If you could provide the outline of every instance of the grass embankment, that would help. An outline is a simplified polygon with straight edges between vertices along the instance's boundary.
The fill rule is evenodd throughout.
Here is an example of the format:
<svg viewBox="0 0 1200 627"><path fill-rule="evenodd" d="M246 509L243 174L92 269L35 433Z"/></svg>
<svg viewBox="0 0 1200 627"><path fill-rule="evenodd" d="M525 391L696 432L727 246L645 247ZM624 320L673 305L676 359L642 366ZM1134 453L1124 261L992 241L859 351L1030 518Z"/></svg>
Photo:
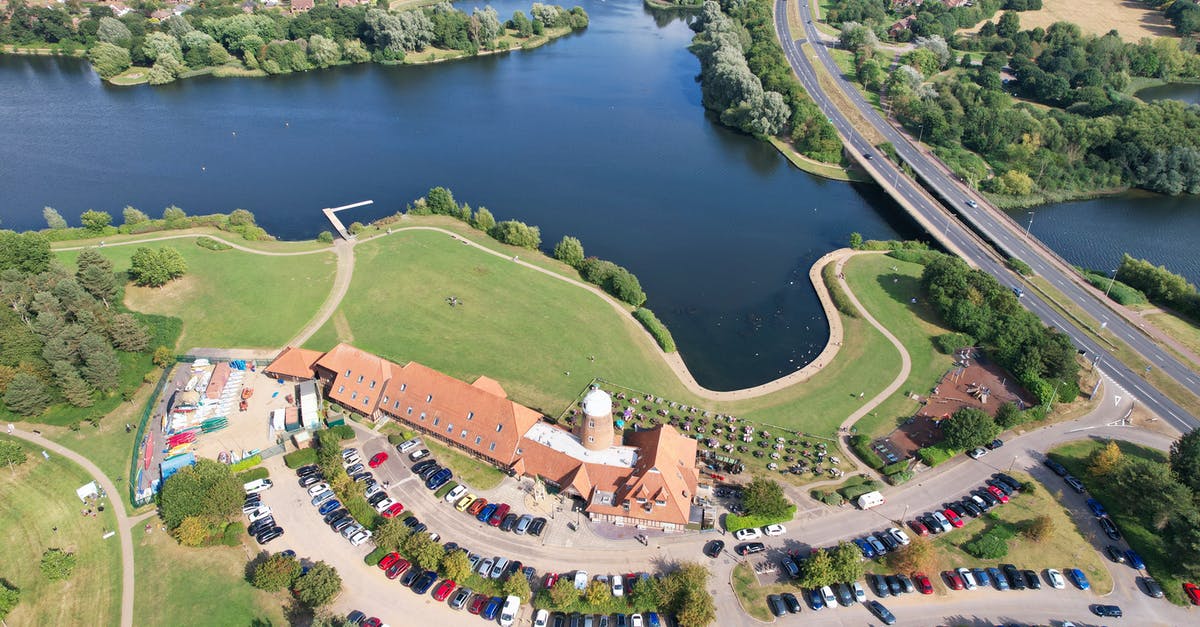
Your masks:
<svg viewBox="0 0 1200 627"><path fill-rule="evenodd" d="M281 598L255 589L245 579L247 549L216 546L201 548L190 548L179 545L153 520L152 533L146 534L140 526L133 530L137 574L133 625L207 626L214 625L279 625L286 624Z"/></svg>
<svg viewBox="0 0 1200 627"><path fill-rule="evenodd" d="M822 90L834 105L847 119L851 125L873 145L878 145L886 141L882 134L860 114L857 108L826 69L817 57L811 44L805 43L800 45L801 51L815 68L815 73Z"/></svg>
<svg viewBox="0 0 1200 627"><path fill-rule="evenodd" d="M732 414L769 424L831 437L842 420L860 404L859 393L874 394L892 380L899 367L899 356L878 332L861 320L843 320L846 336L838 357L807 382L765 396L734 402L706 401L688 393L660 357L652 341L631 317L621 317L610 305L595 294L511 262L512 254L543 267L557 265L559 274L569 276L566 266L529 251L490 243L475 231L476 241L505 252L507 259L489 255L436 232L407 231L357 245L356 271L349 292L333 319L307 343L313 349L327 349L342 339L401 363L414 360L469 381L483 373L500 381L513 399L556 415L595 377L712 411ZM456 295L462 304L450 308L445 299Z"/></svg>
<svg viewBox="0 0 1200 627"><path fill-rule="evenodd" d="M171 247L181 252L188 266L187 274L161 288L125 287L125 303L132 310L178 317L186 321L177 348L184 350L199 347L279 348L316 313L332 286L336 262L332 253L281 257L262 255L236 250L213 251L199 247L193 239L173 239L145 244L152 247ZM129 269L130 258L139 246L106 246L97 250L113 261L116 271ZM64 263L73 264L78 251L58 251L57 255Z"/></svg>
<svg viewBox="0 0 1200 627"><path fill-rule="evenodd" d="M493 466L470 457L460 452L442 444L429 437L422 437L422 446L427 447L439 462L453 471L456 481L467 486L469 491L480 490L489 490L496 487L503 481L505 474Z"/></svg>
<svg viewBox="0 0 1200 627"><path fill-rule="evenodd" d="M1195 353L1200 354L1200 327L1168 311L1146 314L1145 316L1155 326Z"/></svg>
<svg viewBox="0 0 1200 627"><path fill-rule="evenodd" d="M770 142L792 165L805 172L833 180L853 182L872 182L872 179L860 170L847 168L839 165L830 164L814 160L797 152L791 144L773 136L768 138Z"/></svg>
<svg viewBox="0 0 1200 627"><path fill-rule="evenodd" d="M1079 529L1065 508L1044 485L1035 482L1036 488L1032 494L1026 492L1016 493L1009 503L995 507L987 514L975 519L966 519L967 523L964 527L936 537L934 543L939 561L937 571L961 567L990 567L1002 563L1012 563L1023 569L1042 570L1048 568L1079 568L1084 571L1097 595L1106 595L1113 589L1113 582L1098 552L1083 537L1094 535L1095 529ZM999 560L980 560L963 551L961 547L995 526L1007 528L1015 537L1008 541L1009 553ZM1053 532L1043 542L1034 542L1019 534L1026 524L1041 515L1049 516L1053 522ZM1030 481L1030 476L1017 472L1011 472L1018 481Z"/></svg>
<svg viewBox="0 0 1200 627"><path fill-rule="evenodd" d="M209 226L199 226L188 228L163 230L129 234L121 233L90 238L72 239L51 242L52 249L59 251L70 248L98 246L102 242L107 246L164 238L184 240L205 235L219 238L246 248L268 252L305 252L315 250L329 249L331 245L314 240L292 241L266 240L245 240L238 233L222 230ZM141 245L153 245L152 242Z"/></svg>
<svg viewBox="0 0 1200 627"><path fill-rule="evenodd" d="M0 436L0 440L20 442L28 451L28 461L12 469L0 467L0 576L21 590L20 602L6 620L9 625L119 625L121 572L120 545L117 537L101 538L105 532L117 528L111 507L94 517L80 515L84 506L74 493L77 488L91 481L91 477L80 467L56 455L45 461L39 449L6 436ZM41 574L39 565L42 554L47 548L59 548L75 554L77 561L71 577L64 581L49 581Z"/></svg>
<svg viewBox="0 0 1200 627"><path fill-rule="evenodd" d="M1124 501L1116 496L1114 489L1109 482L1088 478L1088 461L1093 453L1104 448L1106 442L1088 439L1064 444L1049 451L1048 456L1063 465L1074 475L1084 480L1089 494L1105 505L1110 517L1120 530L1124 539L1145 560L1147 572L1159 582L1168 598L1175 604L1185 604L1181 585L1184 580L1178 577L1173 558L1167 551L1156 530L1143 525L1137 514L1122 510L1117 506ZM1166 457L1161 451L1119 440L1115 440L1124 455L1148 460L1159 463L1166 463ZM1099 527L1085 531L1088 535L1100 536Z"/></svg>

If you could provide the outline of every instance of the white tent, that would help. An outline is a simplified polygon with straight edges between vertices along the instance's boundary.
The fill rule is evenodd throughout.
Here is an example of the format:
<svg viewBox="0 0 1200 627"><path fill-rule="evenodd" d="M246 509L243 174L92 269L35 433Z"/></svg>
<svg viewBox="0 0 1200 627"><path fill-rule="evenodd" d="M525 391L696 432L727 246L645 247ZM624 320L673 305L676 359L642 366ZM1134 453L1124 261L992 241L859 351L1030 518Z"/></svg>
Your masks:
<svg viewBox="0 0 1200 627"><path fill-rule="evenodd" d="M281 431L285 429L285 418L286 410L283 408L278 408L271 411L271 426L274 430Z"/></svg>
<svg viewBox="0 0 1200 627"><path fill-rule="evenodd" d="M305 381L299 384L299 401L301 424L306 429L314 429L319 426L318 405L316 387L314 381Z"/></svg>
<svg viewBox="0 0 1200 627"><path fill-rule="evenodd" d="M99 486L94 480L78 488L75 492L82 502L86 502L88 498L99 497Z"/></svg>

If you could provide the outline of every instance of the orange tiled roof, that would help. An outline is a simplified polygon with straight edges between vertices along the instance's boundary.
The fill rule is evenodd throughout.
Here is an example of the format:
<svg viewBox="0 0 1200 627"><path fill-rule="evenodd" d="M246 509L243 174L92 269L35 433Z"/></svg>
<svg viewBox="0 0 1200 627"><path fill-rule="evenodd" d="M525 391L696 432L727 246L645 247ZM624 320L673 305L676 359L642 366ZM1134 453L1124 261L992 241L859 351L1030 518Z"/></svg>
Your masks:
<svg viewBox="0 0 1200 627"><path fill-rule="evenodd" d="M300 378L313 378L315 374L313 366L324 354L322 352L289 346L282 351L276 358L264 371L267 375L288 376Z"/></svg>
<svg viewBox="0 0 1200 627"><path fill-rule="evenodd" d="M625 439L626 445L638 447L639 453L638 460L628 478L615 490L616 494L612 505L593 503L587 508L587 512L623 516L686 525L690 515L690 503L695 494L698 477L695 470L696 440L682 436L672 426L664 425L655 429L631 433ZM624 509L625 500L629 500L629 510Z"/></svg>
<svg viewBox="0 0 1200 627"><path fill-rule="evenodd" d="M379 357L343 343L338 345L318 359L314 364L335 374L327 392L327 397L370 416L378 406L378 400L390 375L389 362Z"/></svg>

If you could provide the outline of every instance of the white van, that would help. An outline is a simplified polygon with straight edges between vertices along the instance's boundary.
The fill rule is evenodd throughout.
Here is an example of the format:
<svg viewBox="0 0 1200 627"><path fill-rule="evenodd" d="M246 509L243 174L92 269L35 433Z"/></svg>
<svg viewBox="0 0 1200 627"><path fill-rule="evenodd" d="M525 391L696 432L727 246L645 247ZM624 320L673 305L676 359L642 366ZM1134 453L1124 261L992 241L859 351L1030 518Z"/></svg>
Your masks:
<svg viewBox="0 0 1200 627"><path fill-rule="evenodd" d="M259 479L257 480L251 481L244 484L244 489L247 494L259 493L273 487L273 483L268 479Z"/></svg>
<svg viewBox="0 0 1200 627"><path fill-rule="evenodd" d="M864 510L872 508L881 505L885 502L885 499L881 493L877 491L873 491L861 495L857 500L857 505Z"/></svg>
<svg viewBox="0 0 1200 627"><path fill-rule="evenodd" d="M508 596L504 603L499 620L500 627L510 627L514 622L520 606L520 598L516 596Z"/></svg>

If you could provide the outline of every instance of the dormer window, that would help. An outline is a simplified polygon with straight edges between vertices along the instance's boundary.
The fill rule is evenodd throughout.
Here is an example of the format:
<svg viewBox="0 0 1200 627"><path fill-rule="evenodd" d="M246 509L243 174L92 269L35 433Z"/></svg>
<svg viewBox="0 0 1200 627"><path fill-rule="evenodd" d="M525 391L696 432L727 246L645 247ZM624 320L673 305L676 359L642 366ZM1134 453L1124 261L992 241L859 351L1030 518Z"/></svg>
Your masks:
<svg viewBox="0 0 1200 627"><path fill-rule="evenodd" d="M357 392L352 392L351 399L353 400L357 399Z"/></svg>
<svg viewBox="0 0 1200 627"><path fill-rule="evenodd" d="M369 397L368 396L364 396L363 400L363 404L364 406L368 405L369 399Z"/></svg>
<svg viewBox="0 0 1200 627"><path fill-rule="evenodd" d="M364 375L359 375L357 378L357 383L362 383L364 379Z"/></svg>
<svg viewBox="0 0 1200 627"><path fill-rule="evenodd" d="M369 389L374 389L375 385L376 387L376 382L377 381L373 380L370 382Z"/></svg>
<svg viewBox="0 0 1200 627"><path fill-rule="evenodd" d="M664 500L657 500L656 499L655 504L659 506L664 506L666 505L666 501Z"/></svg>
<svg viewBox="0 0 1200 627"><path fill-rule="evenodd" d="M468 431L465 429L464 428L461 432L460 437L461 438L465 439L467 436Z"/></svg>
<svg viewBox="0 0 1200 627"><path fill-rule="evenodd" d="M431 402L433 397L431 393L430 395L427 395L427 403Z"/></svg>
<svg viewBox="0 0 1200 627"><path fill-rule="evenodd" d="M402 383L400 387L400 391L403 392L406 390L406 383Z"/></svg>
<svg viewBox="0 0 1200 627"><path fill-rule="evenodd" d="M389 397L386 395L384 395L381 402L382 404L386 404L389 400Z"/></svg>
<svg viewBox="0 0 1200 627"><path fill-rule="evenodd" d="M338 388L338 393L340 393L344 392L345 387L344 385L340 385Z"/></svg>
<svg viewBox="0 0 1200 627"><path fill-rule="evenodd" d="M639 504L643 504L647 502L647 499L644 497L640 497L640 496L636 499Z"/></svg>
<svg viewBox="0 0 1200 627"><path fill-rule="evenodd" d="M347 369L344 376L349 377L351 374L351 370L349 369Z"/></svg>
<svg viewBox="0 0 1200 627"><path fill-rule="evenodd" d="M502 424L498 424L496 427L496 432L501 432L503 427L503 425Z"/></svg>
<svg viewBox="0 0 1200 627"><path fill-rule="evenodd" d="M469 421L473 419L474 413L473 411L469 411L467 415L467 420L469 420Z"/></svg>

